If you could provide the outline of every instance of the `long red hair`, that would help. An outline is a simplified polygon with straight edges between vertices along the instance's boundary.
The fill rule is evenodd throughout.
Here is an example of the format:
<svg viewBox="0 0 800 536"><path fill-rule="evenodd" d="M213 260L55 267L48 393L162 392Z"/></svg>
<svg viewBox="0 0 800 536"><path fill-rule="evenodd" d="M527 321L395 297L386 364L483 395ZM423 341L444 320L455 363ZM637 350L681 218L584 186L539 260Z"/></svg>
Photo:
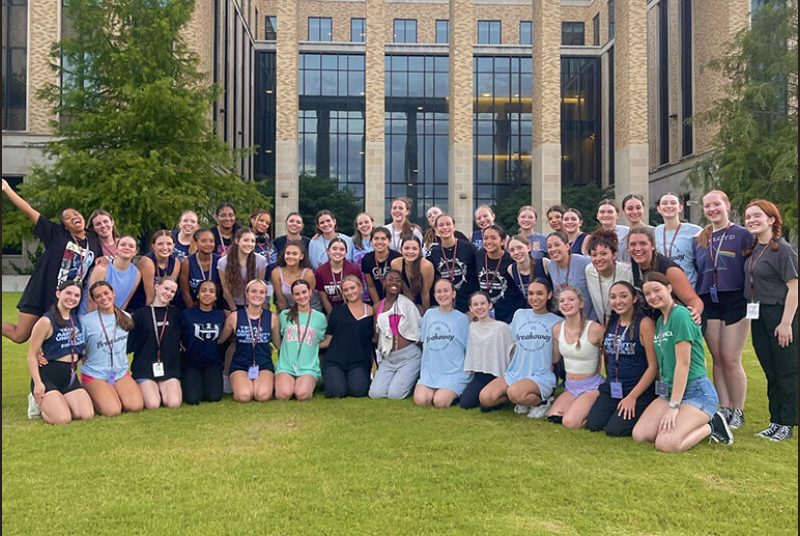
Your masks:
<svg viewBox="0 0 800 536"><path fill-rule="evenodd" d="M752 206L756 206L762 210L768 218L774 218L774 221L772 225L772 238L770 239L769 246L773 251L777 251L779 248L779 241L782 236L783 227L781 214L777 206L773 203L764 199L757 199L752 201L745 207L745 211ZM753 247L744 252L744 256L750 256L755 246L755 241Z"/></svg>

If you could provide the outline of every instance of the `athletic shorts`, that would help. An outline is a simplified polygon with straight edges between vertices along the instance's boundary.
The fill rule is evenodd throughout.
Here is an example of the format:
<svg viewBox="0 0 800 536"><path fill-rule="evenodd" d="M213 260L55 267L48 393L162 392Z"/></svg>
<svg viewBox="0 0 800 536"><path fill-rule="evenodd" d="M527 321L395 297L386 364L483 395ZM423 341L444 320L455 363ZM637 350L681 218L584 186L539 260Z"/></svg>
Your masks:
<svg viewBox="0 0 800 536"><path fill-rule="evenodd" d="M243 362L235 361L231 361L229 368L229 375L236 371L242 371L247 372L252 364L252 361ZM273 362L270 360L265 363L259 364L259 371L269 371L274 373L275 371Z"/></svg>
<svg viewBox="0 0 800 536"><path fill-rule="evenodd" d="M701 297L704 304L704 310L703 315L706 320L722 320L727 325L735 324L746 316L747 301L741 290L737 291L724 291L718 293L719 303L713 303L709 294L705 294Z"/></svg>
<svg viewBox="0 0 800 536"><path fill-rule="evenodd" d="M80 389L84 389L77 377L70 384L71 374L71 367L70 363L58 361L51 361L46 365L39 367L39 374L42 382L45 386L45 392L56 391L65 394ZM34 383L31 378L31 393L33 393Z"/></svg>
<svg viewBox="0 0 800 536"><path fill-rule="evenodd" d="M586 392L598 390L599 386L605 381L601 374L596 374L590 377L576 380L566 379L565 384L566 391L576 398Z"/></svg>

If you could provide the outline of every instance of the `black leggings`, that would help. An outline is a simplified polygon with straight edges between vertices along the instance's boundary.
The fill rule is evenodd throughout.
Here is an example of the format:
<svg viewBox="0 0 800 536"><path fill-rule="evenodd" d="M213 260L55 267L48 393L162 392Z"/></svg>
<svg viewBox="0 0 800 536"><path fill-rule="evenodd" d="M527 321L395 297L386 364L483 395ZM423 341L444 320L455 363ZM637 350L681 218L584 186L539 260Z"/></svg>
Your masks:
<svg viewBox="0 0 800 536"><path fill-rule="evenodd" d="M328 398L341 398L349 396L354 397L367 397L370 385L370 373L369 369L358 367L347 371L335 365L329 365L323 368L323 383L325 396Z"/></svg>
<svg viewBox="0 0 800 536"><path fill-rule="evenodd" d="M221 361L202 366L194 364L183 363L181 383L183 394L183 399L185 403L192 405L198 404L202 401L211 402L216 402L221 400L223 392L223 380L222 375L223 365Z"/></svg>
<svg viewBox="0 0 800 536"><path fill-rule="evenodd" d="M635 407L635 416L629 420L625 420L617 414L617 407L620 401L611 397L609 383L605 382L598 387L600 393L589 413L587 419L586 428L591 431L599 431L604 430L608 436L631 436L634 427L642 413L655 397L653 388L646 390L637 400Z"/></svg>
<svg viewBox="0 0 800 536"><path fill-rule="evenodd" d="M798 318L796 314L792 324L793 339L791 344L784 348L780 347L774 332L780 322L783 312L783 306L778 305L760 304L760 318L752 321L752 343L757 357L764 371L767 381L767 392L770 421L777 424L789 426L797 426L797 408L798 400L797 377L797 354Z"/></svg>
<svg viewBox="0 0 800 536"><path fill-rule="evenodd" d="M466 387L460 398L459 404L462 409L470 409L478 407L480 405L479 396L483 388L496 378L496 376L487 373L479 372L474 372L473 378Z"/></svg>

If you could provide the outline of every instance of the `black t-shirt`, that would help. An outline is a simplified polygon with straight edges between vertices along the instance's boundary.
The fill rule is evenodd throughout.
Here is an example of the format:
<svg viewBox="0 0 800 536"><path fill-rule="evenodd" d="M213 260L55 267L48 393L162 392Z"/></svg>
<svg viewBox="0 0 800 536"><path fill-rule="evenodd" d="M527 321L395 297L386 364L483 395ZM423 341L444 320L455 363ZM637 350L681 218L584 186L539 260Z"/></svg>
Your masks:
<svg viewBox="0 0 800 536"><path fill-rule="evenodd" d="M43 315L56 301L55 292L58 284L66 280L80 278L83 282L88 281L95 260L102 255L102 246L94 233L88 231L84 240L75 241L64 225L51 222L47 217L41 214L33 230L35 236L44 244L45 250L35 268L17 306L20 311L32 314Z"/></svg>
<svg viewBox="0 0 800 536"><path fill-rule="evenodd" d="M278 255L282 252L288 241L286 234L282 236L278 237L273 240L273 245ZM310 239L304 236L301 237L306 250L306 256L308 253Z"/></svg>
<svg viewBox="0 0 800 536"><path fill-rule="evenodd" d="M441 244L432 244L427 258L433 264L436 274L436 279L444 278L452 280L457 291L455 308L462 312L467 312L469 296L474 292L478 290L477 267L476 261L477 249L469 240L457 239L454 247L442 248ZM431 304L436 303L432 287L431 292Z"/></svg>
<svg viewBox="0 0 800 536"><path fill-rule="evenodd" d="M510 324L516 311L524 307L525 301L518 287L508 274L508 267L514 262L508 253L504 252L502 258L495 260L489 259L484 249L480 249L477 255L478 281L480 289L488 292L494 307L494 316L496 320L502 321Z"/></svg>
<svg viewBox="0 0 800 536"><path fill-rule="evenodd" d="M134 353L131 370L134 379L149 379L159 381L172 378L180 378L180 312L175 306L153 308L149 306L136 310L132 316L135 328L129 333L127 351ZM154 312L159 336L163 333L160 344L160 359L164 366L165 375L159 378L154 378L152 365L156 360L159 346L157 342L155 329L153 323L153 312ZM164 326L165 311L167 324Z"/></svg>
<svg viewBox="0 0 800 536"><path fill-rule="evenodd" d="M371 276L380 300L386 297L382 282L385 275L391 268L390 266L393 259L401 257L400 253L390 249L387 259L379 263L376 260L374 251L366 254L362 259L361 264L361 269L362 273Z"/></svg>
<svg viewBox="0 0 800 536"><path fill-rule="evenodd" d="M373 314L361 319L354 318L346 303L334 307L329 315L326 333L332 336L331 342L326 352L322 367L335 366L347 371L357 368L370 369L374 353L374 347L372 341L374 330L374 319Z"/></svg>

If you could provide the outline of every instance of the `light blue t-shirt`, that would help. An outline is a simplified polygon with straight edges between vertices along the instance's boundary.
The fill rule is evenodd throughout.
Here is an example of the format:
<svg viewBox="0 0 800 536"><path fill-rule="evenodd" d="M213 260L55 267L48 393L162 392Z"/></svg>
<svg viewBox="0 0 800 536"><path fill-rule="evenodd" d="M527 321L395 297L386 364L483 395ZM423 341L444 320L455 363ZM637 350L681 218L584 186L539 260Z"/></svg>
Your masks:
<svg viewBox="0 0 800 536"><path fill-rule="evenodd" d="M623 262L630 263L630 258L629 254L627 250L627 239L630 229L628 226L622 225L616 225L615 230L618 240L618 260Z"/></svg>
<svg viewBox="0 0 800 536"><path fill-rule="evenodd" d="M513 357L505 372L505 381L509 385L523 379L532 379L539 387L543 398L548 398L556 383L556 379L552 369L553 348L552 333L553 326L564 319L552 313L539 314L530 309L520 309L514 315L511 326L515 349Z"/></svg>
<svg viewBox="0 0 800 536"><path fill-rule="evenodd" d="M82 329L86 346L86 359L81 366L81 373L102 380L107 380L112 370L117 381L128 372L129 365L127 351L128 332L118 325L114 314L101 314L97 310L81 316ZM109 353L109 341L113 350ZM106 328L104 333L102 325Z"/></svg>
<svg viewBox="0 0 800 536"><path fill-rule="evenodd" d="M702 231L702 227L691 223L682 223L677 231L677 237L675 231L667 231L663 223L655 228L656 251L670 258L674 261L682 268L693 288L697 281L697 273L694 264L694 248L693 250L694 237Z"/></svg>
<svg viewBox="0 0 800 536"><path fill-rule="evenodd" d="M539 233L535 233L527 237L529 242L532 245L531 254L535 259L540 259L546 256L547 252L547 239L546 235Z"/></svg>
<svg viewBox="0 0 800 536"><path fill-rule="evenodd" d="M308 257L314 271L321 265L329 261L327 251L327 247L330 242L321 235L309 241ZM354 263L353 257L354 253L354 245L351 238L339 232L338 237L345 241L347 248L345 259Z"/></svg>
<svg viewBox="0 0 800 536"><path fill-rule="evenodd" d="M460 396L472 378L472 374L464 371L464 362L470 322L468 316L456 310L449 312L441 312L437 307L427 310L422 320L420 339L423 343L420 377L419 383L433 389L447 388Z"/></svg>
<svg viewBox="0 0 800 536"><path fill-rule="evenodd" d="M108 282L114 290L115 295L114 302L116 306L122 308L125 303L135 290L134 285L137 281L139 271L137 267L132 264L124 271L120 271L115 268L112 261L107 267L106 275L104 280ZM79 314L83 315L88 313L88 305L89 293L87 288L83 292L79 308Z"/></svg>

